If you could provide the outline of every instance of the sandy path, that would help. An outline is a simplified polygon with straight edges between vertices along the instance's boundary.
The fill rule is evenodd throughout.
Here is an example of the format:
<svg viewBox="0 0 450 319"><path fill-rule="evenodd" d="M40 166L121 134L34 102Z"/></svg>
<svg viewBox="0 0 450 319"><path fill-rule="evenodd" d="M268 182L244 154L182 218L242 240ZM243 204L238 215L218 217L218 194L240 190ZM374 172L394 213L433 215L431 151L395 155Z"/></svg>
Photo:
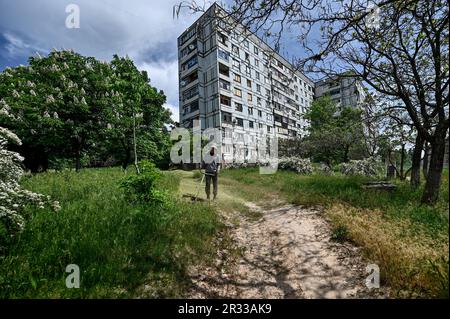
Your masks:
<svg viewBox="0 0 450 319"><path fill-rule="evenodd" d="M359 249L347 243L336 243L330 239L330 227L319 210L309 209L291 205L284 205L275 209L264 210L251 203L247 203L251 209L260 211L263 215L259 220L253 221L240 217L239 225L231 228L230 235L242 252L239 256L230 261L230 254L226 251L219 251L215 267L192 270L193 287L188 295L192 298L353 298L373 298L373 291L368 291L364 283L367 276Z"/></svg>

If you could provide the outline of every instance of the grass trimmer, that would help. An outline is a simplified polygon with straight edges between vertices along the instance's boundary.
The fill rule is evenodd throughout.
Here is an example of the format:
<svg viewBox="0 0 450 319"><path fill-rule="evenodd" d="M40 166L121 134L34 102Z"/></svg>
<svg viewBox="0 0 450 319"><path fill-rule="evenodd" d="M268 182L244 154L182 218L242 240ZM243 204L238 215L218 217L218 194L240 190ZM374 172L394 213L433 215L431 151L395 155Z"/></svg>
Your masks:
<svg viewBox="0 0 450 319"><path fill-rule="evenodd" d="M201 186L203 183L206 173L204 173L200 170L199 170L202 175L202 177L199 184L197 186L195 195L191 194L183 194L183 197L188 198L189 198L193 201L205 201L205 199L199 197L199 194Z"/></svg>

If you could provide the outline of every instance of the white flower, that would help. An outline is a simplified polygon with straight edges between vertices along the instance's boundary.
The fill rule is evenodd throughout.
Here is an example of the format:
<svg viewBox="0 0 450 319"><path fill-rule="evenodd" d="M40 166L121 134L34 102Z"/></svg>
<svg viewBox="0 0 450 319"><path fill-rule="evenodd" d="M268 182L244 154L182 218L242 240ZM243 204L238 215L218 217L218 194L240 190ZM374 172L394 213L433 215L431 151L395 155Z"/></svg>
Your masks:
<svg viewBox="0 0 450 319"><path fill-rule="evenodd" d="M82 104L87 105L87 103L84 97L82 97L81 102Z"/></svg>
<svg viewBox="0 0 450 319"><path fill-rule="evenodd" d="M30 94L33 96L36 96L36 94L34 90L30 90Z"/></svg>
<svg viewBox="0 0 450 319"><path fill-rule="evenodd" d="M49 95L46 100L47 103L51 103L55 102L55 100L53 96L54 95Z"/></svg>

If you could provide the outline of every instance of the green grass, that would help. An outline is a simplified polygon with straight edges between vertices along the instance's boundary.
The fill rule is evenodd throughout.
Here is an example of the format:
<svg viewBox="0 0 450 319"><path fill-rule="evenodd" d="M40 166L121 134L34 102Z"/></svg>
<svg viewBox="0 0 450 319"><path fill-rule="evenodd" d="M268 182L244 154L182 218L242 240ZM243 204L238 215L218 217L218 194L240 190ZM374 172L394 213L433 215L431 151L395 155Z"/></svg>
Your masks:
<svg viewBox="0 0 450 319"><path fill-rule="evenodd" d="M121 179L132 172L125 173L117 168L102 169L85 169L78 173L72 171L38 174L23 180L23 184L27 189L49 195L60 202L62 209L56 213L49 211L31 211L32 217L25 229L11 244L5 255L0 256L0 298L77 298L182 297L190 284L186 272L190 265L211 259L214 253L211 241L221 225L213 209L204 204L183 202L175 198L166 205L133 205L127 202L119 185ZM81 279L81 289L68 289L65 285L65 269L68 264L76 264L80 267ZM180 178L176 173L166 172L158 187L177 192Z"/></svg>
<svg viewBox="0 0 450 319"><path fill-rule="evenodd" d="M407 182L395 182L398 188L392 192L368 190L361 186L369 178L337 175L332 176L316 174L304 176L290 172L280 171L272 175L260 175L257 168L223 170L221 178L223 183L250 201L269 200L280 198L298 205L323 207L333 229L332 237L337 240L349 240L362 246L368 260L378 263L382 270L382 280L394 289L394 295L403 296L448 297L448 234L449 230L448 191L448 169L444 172L439 201L433 206L421 205L420 200L424 185L418 189L411 188Z"/></svg>

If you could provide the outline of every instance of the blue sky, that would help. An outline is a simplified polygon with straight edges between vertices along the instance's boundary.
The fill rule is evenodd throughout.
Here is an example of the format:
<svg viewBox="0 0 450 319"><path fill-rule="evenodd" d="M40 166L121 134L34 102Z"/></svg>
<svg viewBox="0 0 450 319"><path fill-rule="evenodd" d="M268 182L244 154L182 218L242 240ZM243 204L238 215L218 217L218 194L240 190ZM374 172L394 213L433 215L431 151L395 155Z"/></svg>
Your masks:
<svg viewBox="0 0 450 319"><path fill-rule="evenodd" d="M28 57L38 52L43 56L53 48L60 49L72 49L84 55L93 56L101 60L110 60L113 54L127 55L134 60L139 69L148 71L152 85L163 90L167 96L167 107L171 109L175 120L178 120L178 94L177 37L198 18L200 14L193 14L186 10L182 10L178 19L174 19L172 13L173 7L179 0L15 0L0 0L0 71L9 66L26 65ZM80 29L66 29L65 21L68 14L65 10L67 5L73 3L80 7ZM289 58L301 54L301 49L294 39L287 35L280 51Z"/></svg>

